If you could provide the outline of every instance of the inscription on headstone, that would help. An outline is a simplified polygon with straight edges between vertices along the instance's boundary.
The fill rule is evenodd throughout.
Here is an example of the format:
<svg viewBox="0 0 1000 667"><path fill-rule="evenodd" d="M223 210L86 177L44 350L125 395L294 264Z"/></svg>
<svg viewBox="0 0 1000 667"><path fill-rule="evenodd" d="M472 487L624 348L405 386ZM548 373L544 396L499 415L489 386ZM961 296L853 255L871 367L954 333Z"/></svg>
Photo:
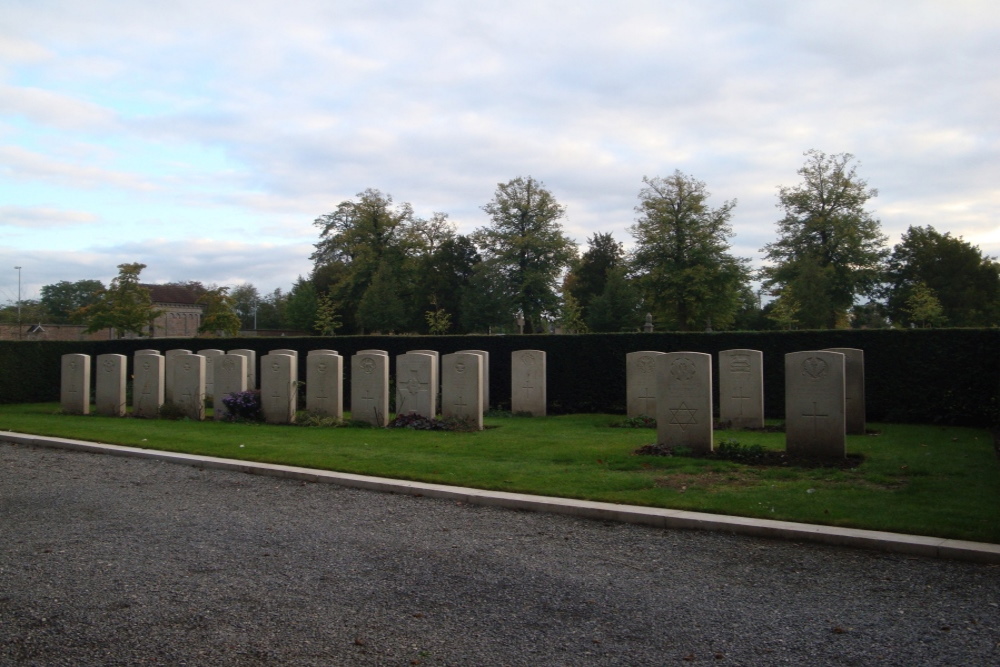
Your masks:
<svg viewBox="0 0 1000 667"><path fill-rule="evenodd" d="M294 422L297 405L297 359L292 355L273 352L261 358L261 402L262 410L266 422L277 424L289 424Z"/></svg>
<svg viewBox="0 0 1000 667"><path fill-rule="evenodd" d="M165 367L166 371L165 380L165 402L176 402L174 379L175 379L175 361L177 357L192 354L191 350L181 349L172 349L165 352Z"/></svg>
<svg viewBox="0 0 1000 667"><path fill-rule="evenodd" d="M490 393L489 389L490 383L490 373L489 352L484 350L462 350L459 352L477 354L482 357L482 385L483 383L482 396L484 411L489 409Z"/></svg>
<svg viewBox="0 0 1000 667"><path fill-rule="evenodd" d="M333 417L339 419L343 419L343 358L336 354L311 351L307 356L307 369L306 392L307 410L312 413Z"/></svg>
<svg viewBox="0 0 1000 667"><path fill-rule="evenodd" d="M677 352L656 356L657 378L657 442L670 447L687 446L695 453L710 453L713 449L712 359L710 354L691 352Z"/></svg>
<svg viewBox="0 0 1000 667"><path fill-rule="evenodd" d="M353 355L351 361L351 418L364 421L383 428L388 422L389 403L388 398L389 375L388 370L388 355L379 350L377 353L363 352Z"/></svg>
<svg viewBox="0 0 1000 667"><path fill-rule="evenodd" d="M107 416L124 417L127 411L126 388L127 359L124 355L114 354L97 355L96 361L95 396L95 406L97 413Z"/></svg>
<svg viewBox="0 0 1000 667"><path fill-rule="evenodd" d="M91 358L84 354L65 354L61 358L60 408L65 413L87 415L90 410L90 382Z"/></svg>
<svg viewBox="0 0 1000 667"><path fill-rule="evenodd" d="M473 352L460 352L442 356L442 416L446 418L452 417L472 421L477 429L482 430L484 406L482 398L482 373L483 357Z"/></svg>
<svg viewBox="0 0 1000 667"><path fill-rule="evenodd" d="M419 353L407 353L396 356L396 413L400 415L414 414L434 419L437 414L437 396L438 392L437 361L435 356Z"/></svg>
<svg viewBox="0 0 1000 667"><path fill-rule="evenodd" d="M238 354L229 353L217 358L215 366L215 384L216 396L213 402L214 419L219 420L224 419L229 415L223 400L226 396L247 391L247 373L246 369L248 361L246 356Z"/></svg>
<svg viewBox="0 0 1000 667"><path fill-rule="evenodd" d="M665 353L657 351L639 351L626 354L626 385L627 417L647 416L656 418L656 357Z"/></svg>
<svg viewBox="0 0 1000 667"><path fill-rule="evenodd" d="M719 418L721 423L733 428L763 428L764 422L762 352L748 349L733 349L719 352L718 374L719 378Z"/></svg>
<svg viewBox="0 0 1000 667"><path fill-rule="evenodd" d="M164 380L165 358L158 354L140 354L141 350L135 354L133 361L133 416L141 418L156 418L164 401Z"/></svg>
<svg viewBox="0 0 1000 667"><path fill-rule="evenodd" d="M545 416L547 407L546 386L546 352L538 350L519 350L512 352L511 373L511 388L512 392L511 409L513 413L528 413L534 416Z"/></svg>
<svg viewBox="0 0 1000 667"><path fill-rule="evenodd" d="M206 395L210 397L214 397L214 391L215 363L217 359L226 353L218 349L203 349L196 352L206 358Z"/></svg>
<svg viewBox="0 0 1000 667"><path fill-rule="evenodd" d="M192 420L199 421L203 420L205 416L205 357L189 353L175 356L167 359L168 367L173 362L173 373L168 372L168 376L173 374L174 402L186 417Z"/></svg>
<svg viewBox="0 0 1000 667"><path fill-rule="evenodd" d="M842 353L826 351L803 351L785 354L785 374L786 394L785 398L786 448L790 454L828 458L843 458L846 454L845 391L845 357Z"/></svg>

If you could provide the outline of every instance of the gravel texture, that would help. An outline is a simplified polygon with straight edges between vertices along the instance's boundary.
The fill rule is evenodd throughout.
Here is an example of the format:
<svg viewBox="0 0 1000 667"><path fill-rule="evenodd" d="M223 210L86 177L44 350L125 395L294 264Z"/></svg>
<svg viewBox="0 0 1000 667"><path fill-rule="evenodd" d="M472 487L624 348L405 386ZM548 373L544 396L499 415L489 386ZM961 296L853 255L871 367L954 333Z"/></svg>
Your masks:
<svg viewBox="0 0 1000 667"><path fill-rule="evenodd" d="M1000 665L1000 567L693 531L676 531L474 506L451 501L386 494L142 460L1 443L0 454L0 665L659 665L701 663L740 665Z"/></svg>

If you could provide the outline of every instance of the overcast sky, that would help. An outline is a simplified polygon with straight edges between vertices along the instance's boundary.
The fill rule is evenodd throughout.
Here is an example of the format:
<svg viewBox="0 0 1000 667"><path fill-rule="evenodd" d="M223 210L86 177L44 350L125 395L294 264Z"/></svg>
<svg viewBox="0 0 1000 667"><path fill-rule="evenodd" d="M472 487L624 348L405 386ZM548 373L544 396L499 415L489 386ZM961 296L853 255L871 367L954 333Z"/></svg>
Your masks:
<svg viewBox="0 0 1000 667"><path fill-rule="evenodd" d="M480 207L491 199L498 183L529 174L542 182L568 210L563 229L583 246L594 232L610 232L626 245L643 176L667 176L677 169L706 183L714 206L735 198L733 252L760 265L762 245L775 239L777 185L796 185L806 149L855 154L861 174L880 195L869 203L893 245L910 225L928 225L963 236L991 255L1000 254L1000 9L996 0L732 1L437 1L241 0L134 2L99 0L2 0L0 19L0 303L16 300L18 266L22 266L23 298L35 297L43 284L93 278L109 282L121 262L143 262L145 282L197 280L226 286L250 281L265 293L310 273L316 218L370 186L412 205L419 216L445 211L464 234L488 223Z"/></svg>

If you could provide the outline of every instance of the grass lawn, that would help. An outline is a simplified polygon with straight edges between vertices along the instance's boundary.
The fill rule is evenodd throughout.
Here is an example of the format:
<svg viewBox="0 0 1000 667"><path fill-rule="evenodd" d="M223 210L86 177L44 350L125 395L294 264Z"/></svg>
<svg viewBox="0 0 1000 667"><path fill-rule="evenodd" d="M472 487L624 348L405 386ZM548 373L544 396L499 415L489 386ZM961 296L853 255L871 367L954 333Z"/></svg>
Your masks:
<svg viewBox="0 0 1000 667"><path fill-rule="evenodd" d="M58 404L0 405L0 429L108 443L480 488L888 531L1000 543L1000 468L990 432L983 429L887 424L868 424L878 435L848 436L847 452L865 457L857 468L761 467L719 460L632 455L634 450L655 440L654 430L610 427L621 416L585 414L538 418L487 417L487 430L473 433L383 429L274 426L253 424L127 419L60 415ZM741 431L716 431L715 443L727 440L783 451L785 434Z"/></svg>

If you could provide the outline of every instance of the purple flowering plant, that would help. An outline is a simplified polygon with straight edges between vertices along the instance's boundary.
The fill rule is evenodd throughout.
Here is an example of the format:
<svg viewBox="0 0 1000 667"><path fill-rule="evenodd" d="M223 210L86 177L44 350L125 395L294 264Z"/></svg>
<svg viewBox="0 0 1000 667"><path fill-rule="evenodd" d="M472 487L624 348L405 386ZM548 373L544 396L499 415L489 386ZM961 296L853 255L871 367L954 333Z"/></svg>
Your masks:
<svg viewBox="0 0 1000 667"><path fill-rule="evenodd" d="M247 391L230 393L222 398L222 402L227 411L226 420L240 422L247 421L251 422L262 421L263 417L260 394L258 390Z"/></svg>

